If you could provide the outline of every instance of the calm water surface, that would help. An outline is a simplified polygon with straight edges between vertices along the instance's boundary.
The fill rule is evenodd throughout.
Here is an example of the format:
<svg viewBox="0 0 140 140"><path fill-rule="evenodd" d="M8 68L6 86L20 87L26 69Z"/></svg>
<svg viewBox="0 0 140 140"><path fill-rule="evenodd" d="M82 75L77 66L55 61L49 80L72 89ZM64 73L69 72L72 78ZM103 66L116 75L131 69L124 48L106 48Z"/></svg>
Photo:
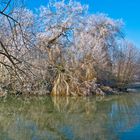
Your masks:
<svg viewBox="0 0 140 140"><path fill-rule="evenodd" d="M0 99L0 140L140 140L140 93L134 93L132 94L128 94L116 96L98 97L86 98L82 97L76 98L68 97L70 98L58 97L19 97L17 98L9 97L5 100L4 98Z"/></svg>

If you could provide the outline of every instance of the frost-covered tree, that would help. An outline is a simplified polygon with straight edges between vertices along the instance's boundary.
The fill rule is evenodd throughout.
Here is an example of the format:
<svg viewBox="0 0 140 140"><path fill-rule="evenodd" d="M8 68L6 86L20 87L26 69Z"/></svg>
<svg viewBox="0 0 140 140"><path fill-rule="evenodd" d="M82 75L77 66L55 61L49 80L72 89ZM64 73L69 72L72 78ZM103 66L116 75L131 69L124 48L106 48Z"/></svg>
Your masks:
<svg viewBox="0 0 140 140"><path fill-rule="evenodd" d="M0 24L0 52L1 56L0 63L2 64L1 73L2 75L4 70L3 67L11 71L5 74L12 76L4 79L15 79L10 82L16 85L17 81L16 76L22 81L20 84L21 89L32 90L48 92L54 95L81 95L98 94L96 93L104 94L100 86L112 86L112 83L116 85L122 82L127 83L133 79L135 71L133 69L135 66L135 60L132 58L137 58L134 47L129 43L123 43L126 45L120 45L120 41L125 40L122 31L122 21L109 18L106 14L88 14L88 7L72 0L67 1L61 0L63 1L49 1L47 6L43 6L34 13L26 8L20 7L14 8L10 14L8 14L8 7L11 1L7 1L7 5L0 13L0 20L2 21Z"/></svg>
<svg viewBox="0 0 140 140"><path fill-rule="evenodd" d="M134 81L135 75L137 72L137 64L139 57L139 52L137 48L136 49L135 45L127 41L124 41L119 44L118 45L118 49L115 53L115 57L114 62L113 72L115 75L118 82L118 84L123 85L130 83L133 81Z"/></svg>

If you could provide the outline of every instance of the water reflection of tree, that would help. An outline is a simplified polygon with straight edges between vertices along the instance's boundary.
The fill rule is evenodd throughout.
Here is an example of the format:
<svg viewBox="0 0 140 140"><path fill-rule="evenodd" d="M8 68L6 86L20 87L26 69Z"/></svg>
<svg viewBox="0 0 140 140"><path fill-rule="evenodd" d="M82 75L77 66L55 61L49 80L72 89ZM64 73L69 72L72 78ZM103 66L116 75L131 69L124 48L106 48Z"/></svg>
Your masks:
<svg viewBox="0 0 140 140"><path fill-rule="evenodd" d="M136 95L132 97L132 96L127 95L125 96L111 96L103 98L97 97L90 98L58 97L52 97L54 98L46 97L40 97L40 99L36 98L37 97L31 98L16 99L9 100L4 103L0 101L0 137L7 139L10 138L15 140L20 138L21 140L32 139L35 137L39 139L86 139L93 140L99 139L106 140L111 139L116 140L114 139L119 139L119 135L117 135L117 131L125 131L133 126L140 121L139 117L140 113L139 109L140 105L139 100L140 100L140 96Z"/></svg>
<svg viewBox="0 0 140 140"><path fill-rule="evenodd" d="M122 96L116 101L112 104L111 109L112 110L110 116L110 117L112 121L110 122L114 123L112 125L117 129L115 130L122 131L126 131L131 128L135 125L138 123L136 122L140 122L139 114L140 114L139 108L140 106L139 101L139 97L138 95L138 99L136 95L134 97L129 95L127 96Z"/></svg>

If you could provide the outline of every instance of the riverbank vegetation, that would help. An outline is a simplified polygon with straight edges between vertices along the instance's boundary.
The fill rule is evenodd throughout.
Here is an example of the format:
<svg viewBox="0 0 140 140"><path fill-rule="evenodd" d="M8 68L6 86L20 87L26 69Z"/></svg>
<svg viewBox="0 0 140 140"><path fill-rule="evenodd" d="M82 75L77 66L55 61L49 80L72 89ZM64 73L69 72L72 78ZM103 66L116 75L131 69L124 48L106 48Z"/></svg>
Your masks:
<svg viewBox="0 0 140 140"><path fill-rule="evenodd" d="M139 67L139 51L134 44L125 39L125 33L123 33L123 24L122 20L114 20L104 14L89 14L88 10L88 6L72 1L67 2L63 1L55 2L50 1L46 7L42 6L34 12L28 9L16 1L17 2L10 0L5 3L1 4L0 11L0 78L1 92L7 91L16 94L26 93L27 94L43 94L74 96L84 96L98 94L102 95L116 93L118 89L120 90L125 89L126 85L134 81L138 77L137 75Z"/></svg>

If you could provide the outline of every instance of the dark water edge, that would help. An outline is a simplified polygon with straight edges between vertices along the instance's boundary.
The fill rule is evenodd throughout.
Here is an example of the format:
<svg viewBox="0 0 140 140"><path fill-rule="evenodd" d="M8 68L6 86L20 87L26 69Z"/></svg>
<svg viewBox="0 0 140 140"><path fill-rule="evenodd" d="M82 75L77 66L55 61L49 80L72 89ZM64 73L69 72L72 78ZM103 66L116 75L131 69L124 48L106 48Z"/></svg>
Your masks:
<svg viewBox="0 0 140 140"><path fill-rule="evenodd" d="M128 93L120 95L113 95L102 97L98 96L90 97L50 97L46 96L30 97L21 97L23 96L15 97L10 96L6 98L0 98L0 140L140 140L140 92L135 93Z"/></svg>

